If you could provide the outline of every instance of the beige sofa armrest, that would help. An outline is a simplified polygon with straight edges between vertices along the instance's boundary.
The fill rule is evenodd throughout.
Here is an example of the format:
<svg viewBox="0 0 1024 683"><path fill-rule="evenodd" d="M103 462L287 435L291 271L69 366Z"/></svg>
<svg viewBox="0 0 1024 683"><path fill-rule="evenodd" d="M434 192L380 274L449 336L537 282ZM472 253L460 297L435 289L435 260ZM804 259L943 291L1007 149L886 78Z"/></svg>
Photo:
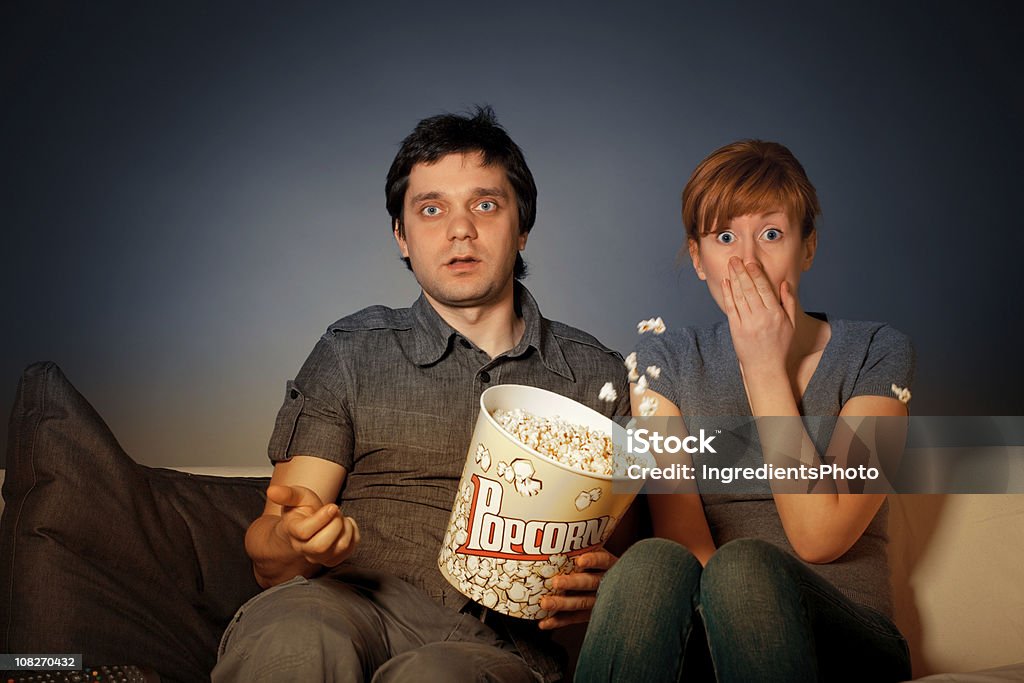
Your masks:
<svg viewBox="0 0 1024 683"><path fill-rule="evenodd" d="M895 620L911 645L915 677L936 673L965 672L1020 663L1024 656L1024 587L1020 566L1024 565L1024 494L961 494L953 495L899 495L890 497L890 562L892 569Z"/></svg>

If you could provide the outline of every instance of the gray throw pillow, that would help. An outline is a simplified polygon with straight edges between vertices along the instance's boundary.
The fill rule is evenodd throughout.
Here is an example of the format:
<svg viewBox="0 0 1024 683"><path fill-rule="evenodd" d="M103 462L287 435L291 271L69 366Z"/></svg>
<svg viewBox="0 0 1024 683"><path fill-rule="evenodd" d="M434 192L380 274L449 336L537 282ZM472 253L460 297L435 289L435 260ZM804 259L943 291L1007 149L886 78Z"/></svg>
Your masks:
<svg viewBox="0 0 1024 683"><path fill-rule="evenodd" d="M243 546L244 530L262 510L267 479L207 477L138 465L121 448L105 423L54 363L36 363L25 370L11 417L3 496L6 503L0 526L0 653L83 653L86 665L133 664L156 670L164 680L186 681L208 680L221 634L236 609L259 590Z"/></svg>

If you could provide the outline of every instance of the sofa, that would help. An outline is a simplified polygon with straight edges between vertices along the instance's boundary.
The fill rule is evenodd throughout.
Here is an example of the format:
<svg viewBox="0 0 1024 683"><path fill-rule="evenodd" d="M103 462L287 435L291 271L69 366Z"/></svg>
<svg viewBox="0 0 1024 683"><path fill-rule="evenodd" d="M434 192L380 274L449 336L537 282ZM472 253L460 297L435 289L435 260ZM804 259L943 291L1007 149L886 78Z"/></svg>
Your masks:
<svg viewBox="0 0 1024 683"><path fill-rule="evenodd" d="M87 666L130 663L155 671L166 681L204 681L214 664L220 634L239 605L259 591L243 546L244 529L262 510L267 479L212 477L138 465L125 454L101 418L52 362L31 365L22 376L10 421L0 532L0 653L82 653Z"/></svg>
<svg viewBox="0 0 1024 683"><path fill-rule="evenodd" d="M82 653L87 666L130 663L142 667L153 681L207 681L222 631L240 604L259 591L243 546L244 529L262 510L267 477L213 476L138 465L123 451L105 423L54 363L38 363L27 368L20 382L10 424L0 528L0 653ZM891 505L891 552L897 621L912 644L915 676L954 671L925 681L989 682L1024 679L1024 593L1019 566L1024 556L1024 496L894 496ZM561 634L570 649L579 642L579 629Z"/></svg>

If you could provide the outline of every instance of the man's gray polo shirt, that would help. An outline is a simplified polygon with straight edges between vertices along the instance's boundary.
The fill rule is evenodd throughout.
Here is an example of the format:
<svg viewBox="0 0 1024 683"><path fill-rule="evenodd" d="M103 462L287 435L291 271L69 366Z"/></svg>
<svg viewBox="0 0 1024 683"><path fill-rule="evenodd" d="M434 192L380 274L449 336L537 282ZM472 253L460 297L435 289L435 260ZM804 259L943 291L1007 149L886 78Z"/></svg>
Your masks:
<svg viewBox="0 0 1024 683"><path fill-rule="evenodd" d="M269 456L274 463L299 454L323 458L342 465L348 473L338 501L344 514L357 519L363 540L346 564L393 572L443 603L459 610L468 601L440 575L437 560L478 411L480 393L492 385L510 383L532 385L563 394L609 416L629 414L628 387L621 356L580 330L543 318L530 292L516 283L516 306L525 323L525 332L515 348L492 359L447 324L422 295L410 308L370 307L333 323L317 344L294 381L289 383L270 443ZM602 384L611 381L620 397L613 404L598 399Z"/></svg>

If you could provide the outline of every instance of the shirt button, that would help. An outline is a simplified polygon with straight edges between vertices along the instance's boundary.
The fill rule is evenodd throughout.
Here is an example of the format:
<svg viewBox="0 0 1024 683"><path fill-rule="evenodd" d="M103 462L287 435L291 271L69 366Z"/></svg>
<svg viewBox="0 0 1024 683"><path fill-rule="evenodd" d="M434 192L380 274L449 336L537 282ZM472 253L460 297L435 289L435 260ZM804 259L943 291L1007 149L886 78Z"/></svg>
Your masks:
<svg viewBox="0 0 1024 683"><path fill-rule="evenodd" d="M290 396L293 400L298 398L299 394L297 390L293 389L290 392Z"/></svg>
<svg viewBox="0 0 1024 683"><path fill-rule="evenodd" d="M479 377L482 383L489 383L491 378L490 377L489 373L486 371L482 371L479 373Z"/></svg>

